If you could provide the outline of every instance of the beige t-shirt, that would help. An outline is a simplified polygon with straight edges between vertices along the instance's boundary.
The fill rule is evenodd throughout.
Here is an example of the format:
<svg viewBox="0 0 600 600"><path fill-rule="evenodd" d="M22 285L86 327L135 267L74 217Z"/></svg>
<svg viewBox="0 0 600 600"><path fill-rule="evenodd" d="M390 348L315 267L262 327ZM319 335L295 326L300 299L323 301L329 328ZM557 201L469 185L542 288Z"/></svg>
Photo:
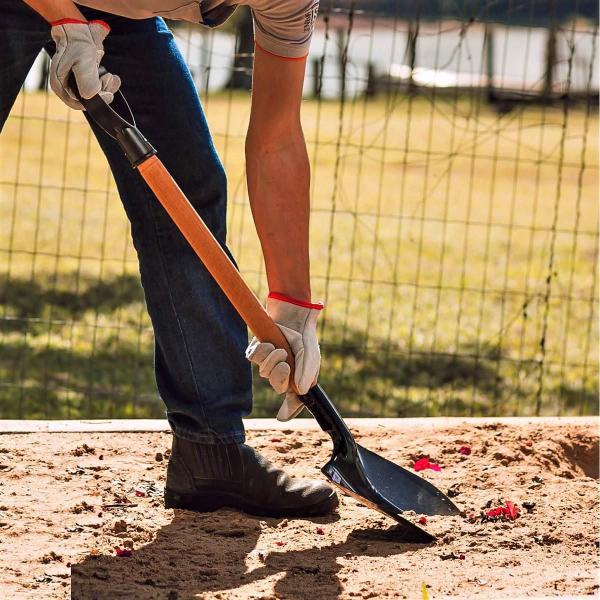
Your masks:
<svg viewBox="0 0 600 600"><path fill-rule="evenodd" d="M221 25L234 11L238 5L248 5L253 12L255 41L263 49L274 54L288 58L302 57L307 54L318 10L319 0L137 0L74 0L78 4L129 18L140 19L162 16L168 19L183 20L203 24L210 27Z"/></svg>

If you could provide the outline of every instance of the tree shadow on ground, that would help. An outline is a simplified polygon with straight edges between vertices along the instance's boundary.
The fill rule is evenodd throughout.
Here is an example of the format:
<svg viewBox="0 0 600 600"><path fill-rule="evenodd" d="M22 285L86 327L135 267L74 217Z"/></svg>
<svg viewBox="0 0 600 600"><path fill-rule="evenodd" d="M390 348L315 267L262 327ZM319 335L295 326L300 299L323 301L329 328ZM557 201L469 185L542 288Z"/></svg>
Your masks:
<svg viewBox="0 0 600 600"><path fill-rule="evenodd" d="M38 347L25 342L0 343L0 375L3 385L0 389L0 418L55 418L130 417L143 416L160 418L164 416L164 407L158 397L154 380L152 348L141 349L137 344L121 341L117 343L110 341L98 343L92 351L46 345Z"/></svg>
<svg viewBox="0 0 600 600"><path fill-rule="evenodd" d="M258 543L261 531L260 520L226 509L209 515L176 510L173 521L158 531L155 539L126 558L111 556L89 556L72 566L72 598L76 600L127 598L142 600L152 598L182 598L202 597L202 593L231 591L242 598L244 585L259 582L273 576L278 576L277 582L265 582L258 593L273 594L278 598L303 600L310 597L326 600L338 598L342 592L342 585L337 575L341 567L337 559L347 556L365 556L384 557L409 552L416 552L426 545L403 543L397 528L393 526L386 530L368 529L351 531L344 542L299 550L286 550L284 546L260 559ZM281 538L289 546L293 544L293 533L289 534L285 528L280 528ZM311 520L316 523L329 523L340 517L334 516ZM276 528L282 521L275 519L265 519L268 528Z"/></svg>
<svg viewBox="0 0 600 600"><path fill-rule="evenodd" d="M465 344L462 352L457 353L437 352L414 347L409 351L404 345L392 339L379 338L362 330L347 327L342 328L340 323L334 321L329 323L323 339L323 345L334 360L339 359L346 363L346 368L351 372L353 363L361 363L360 373L362 377L367 378L375 376L387 378L394 386L413 385L424 387L429 385L442 386L450 383L460 387L470 387L476 380L483 389L490 390L498 385L499 377L496 369L490 367L486 362L502 359L501 350L496 346L486 347L477 355L469 344ZM369 351L367 351L367 339L369 344Z"/></svg>
<svg viewBox="0 0 600 600"><path fill-rule="evenodd" d="M36 280L0 276L0 303L4 308L4 317L0 319L0 330L4 335L0 347L0 418L76 418L161 417L165 411L155 388L149 318L140 316L145 302L138 275L130 274L99 279L73 272L58 275L36 274ZM329 318L322 336L323 359L320 381L346 416L406 416L531 414L535 408L540 366L533 360L518 361L504 354L499 345L478 345L475 340L465 341L455 353L439 352L417 347L408 348L393 335L380 337ZM591 376L580 388L570 388L555 379L545 381L541 406L545 412L556 412L557 397L567 413L591 414L596 411L597 379ZM254 376L255 409L252 416L271 416L277 412L280 400L263 380Z"/></svg>
<svg viewBox="0 0 600 600"><path fill-rule="evenodd" d="M398 417L435 415L438 411L423 397L434 396L440 392L453 393L453 414L487 414L494 406L493 399L500 399L507 394L517 395L520 391L497 365L502 356L498 347L489 347L482 350L478 356L465 346L464 354L452 354L427 350L415 347L409 351L396 341L377 337L362 330L350 328L330 319L324 332L321 345L323 358L318 380L349 416L381 416ZM269 411L276 410L276 399L269 398L268 388L260 381L255 388L256 395Z"/></svg>
<svg viewBox="0 0 600 600"><path fill-rule="evenodd" d="M560 401L567 412L574 413L578 412L580 415L597 414L598 408L598 386L591 390L586 389L581 387L577 388L562 383L558 388L557 392ZM593 381L589 383L593 386Z"/></svg>
<svg viewBox="0 0 600 600"><path fill-rule="evenodd" d="M37 275L35 280L24 278L5 277L0 278L0 303L11 318L0 319L0 331L23 331L31 327L30 320L35 319L44 319L50 312L54 319L66 319L77 320L87 311L92 310L99 314L108 314L120 308L131 304L144 302L143 292L138 275L121 275L100 281L96 278L73 273L52 277L48 275Z"/></svg>

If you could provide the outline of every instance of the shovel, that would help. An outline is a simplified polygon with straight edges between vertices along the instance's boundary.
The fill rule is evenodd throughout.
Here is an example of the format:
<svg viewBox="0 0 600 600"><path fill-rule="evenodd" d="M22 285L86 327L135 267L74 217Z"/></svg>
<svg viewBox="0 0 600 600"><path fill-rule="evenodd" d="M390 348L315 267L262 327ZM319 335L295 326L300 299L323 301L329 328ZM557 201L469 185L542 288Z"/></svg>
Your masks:
<svg viewBox="0 0 600 600"><path fill-rule="evenodd" d="M286 350L288 363L291 369L290 381L293 381L293 356L286 339L252 291L244 281L234 265L156 155L156 151L135 126L135 120L123 95L118 93L115 104L121 105L120 112L126 111L127 120L97 96L88 100L80 99L88 114L104 131L118 142L132 166L136 168L254 335L260 340ZM333 443L333 455L322 469L325 476L343 492L353 497L363 504L379 511L395 520L403 540L425 543L435 540L434 536L402 516L404 510L427 515L458 515L460 511L449 498L424 479L357 444L341 416L319 384L300 398L324 431L330 435ZM72 89L77 89L72 79Z"/></svg>

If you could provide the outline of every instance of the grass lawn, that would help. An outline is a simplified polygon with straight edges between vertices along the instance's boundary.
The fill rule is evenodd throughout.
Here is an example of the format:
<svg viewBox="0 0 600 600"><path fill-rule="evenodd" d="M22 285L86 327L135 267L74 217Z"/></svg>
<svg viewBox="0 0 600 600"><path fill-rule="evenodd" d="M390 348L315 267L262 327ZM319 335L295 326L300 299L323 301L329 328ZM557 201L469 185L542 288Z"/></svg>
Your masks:
<svg viewBox="0 0 600 600"><path fill-rule="evenodd" d="M327 302L322 321L323 363L321 381L347 415L523 414L576 414L596 411L597 315L596 266L597 248L598 124L595 110L529 107L500 116L475 99L438 97L433 101L428 97L393 96L345 103L305 101L303 117L313 172L312 255L314 296ZM69 110L50 94L21 94L0 138L0 300L0 417L100 417L161 416L163 409L152 381L152 329L145 311L127 221L105 161L82 116ZM245 276L262 298L266 291L261 256L246 197L243 144L250 104L245 94L217 94L204 99L206 113L229 178L229 243ZM279 400L257 381L255 416L272 415Z"/></svg>

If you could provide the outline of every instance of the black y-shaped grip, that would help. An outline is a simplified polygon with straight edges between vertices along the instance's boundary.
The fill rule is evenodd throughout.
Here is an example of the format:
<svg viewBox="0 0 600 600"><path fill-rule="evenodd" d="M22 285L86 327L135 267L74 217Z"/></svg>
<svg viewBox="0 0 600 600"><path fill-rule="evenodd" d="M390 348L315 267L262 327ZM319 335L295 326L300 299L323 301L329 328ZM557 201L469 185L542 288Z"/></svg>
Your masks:
<svg viewBox="0 0 600 600"><path fill-rule="evenodd" d="M128 114L128 119L124 118L103 100L99 94L89 99L84 99L79 95L76 80L72 72L69 79L69 86L75 93L88 114L105 132L116 140L124 152L129 161L134 169L157 152L154 148L136 127L134 117L128 103L120 90L115 95ZM99 72L100 77L108 71L101 66Z"/></svg>

